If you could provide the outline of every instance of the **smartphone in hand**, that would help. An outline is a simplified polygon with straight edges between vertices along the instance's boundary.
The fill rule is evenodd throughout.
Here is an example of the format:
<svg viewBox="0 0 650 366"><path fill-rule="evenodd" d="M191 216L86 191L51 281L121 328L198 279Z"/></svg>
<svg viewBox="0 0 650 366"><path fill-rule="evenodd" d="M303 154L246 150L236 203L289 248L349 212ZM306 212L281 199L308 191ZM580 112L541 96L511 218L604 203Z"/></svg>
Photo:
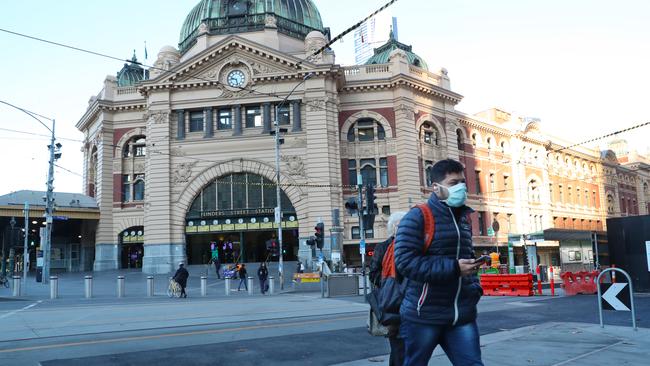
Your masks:
<svg viewBox="0 0 650 366"><path fill-rule="evenodd" d="M477 264L481 264L486 263L489 265L491 262L491 257L488 255L484 255L480 257L476 259L475 259L474 263Z"/></svg>

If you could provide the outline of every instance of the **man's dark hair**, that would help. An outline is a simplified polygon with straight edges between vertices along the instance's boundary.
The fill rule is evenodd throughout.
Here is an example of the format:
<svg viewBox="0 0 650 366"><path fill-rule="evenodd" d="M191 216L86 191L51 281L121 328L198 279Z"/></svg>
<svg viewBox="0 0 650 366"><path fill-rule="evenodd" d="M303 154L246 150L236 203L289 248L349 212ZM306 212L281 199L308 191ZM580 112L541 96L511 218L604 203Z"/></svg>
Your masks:
<svg viewBox="0 0 650 366"><path fill-rule="evenodd" d="M433 182L438 183L444 180L448 174L453 173L463 173L464 169L463 165L458 161L451 159L446 159L436 162L432 168L432 178Z"/></svg>

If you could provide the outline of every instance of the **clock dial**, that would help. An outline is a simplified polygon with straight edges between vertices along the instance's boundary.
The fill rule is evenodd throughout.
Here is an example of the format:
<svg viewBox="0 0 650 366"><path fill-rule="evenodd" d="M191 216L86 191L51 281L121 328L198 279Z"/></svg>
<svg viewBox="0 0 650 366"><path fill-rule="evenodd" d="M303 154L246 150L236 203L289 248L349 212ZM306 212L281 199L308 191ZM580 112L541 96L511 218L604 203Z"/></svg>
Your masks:
<svg viewBox="0 0 650 366"><path fill-rule="evenodd" d="M232 87L242 87L244 86L246 81L246 77L244 73L242 71L238 70L234 70L229 73L227 79L228 85Z"/></svg>

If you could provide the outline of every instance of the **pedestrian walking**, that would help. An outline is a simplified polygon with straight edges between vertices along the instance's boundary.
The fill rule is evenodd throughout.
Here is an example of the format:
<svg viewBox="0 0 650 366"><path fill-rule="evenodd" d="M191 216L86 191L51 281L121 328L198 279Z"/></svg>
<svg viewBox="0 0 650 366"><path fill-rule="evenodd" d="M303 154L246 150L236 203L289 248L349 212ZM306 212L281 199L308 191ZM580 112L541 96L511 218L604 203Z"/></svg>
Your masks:
<svg viewBox="0 0 650 366"><path fill-rule="evenodd" d="M220 279L221 279L220 271L221 263L220 261L218 247L214 245L214 249L211 252L211 260L215 267L216 274L219 280Z"/></svg>
<svg viewBox="0 0 650 366"><path fill-rule="evenodd" d="M394 240L396 231L401 219L406 215L406 212L394 212L389 218L387 225L387 232L389 236L387 240L375 246L374 253L370 264L369 273L369 277L372 285L374 286L373 291L379 290L382 284L382 263L387 250L389 246ZM402 366L404 363L404 340L399 333L399 324L392 324L387 326L388 332L387 337L389 341L390 349L389 366ZM400 316L397 313L395 317Z"/></svg>
<svg viewBox="0 0 650 366"><path fill-rule="evenodd" d="M180 261L179 266L179 267L174 276L173 275L173 280L179 284L181 288L181 296L179 297L183 297L187 298L187 295L185 291L186 286L189 275L188 271L184 268L184 263Z"/></svg>
<svg viewBox="0 0 650 366"><path fill-rule="evenodd" d="M265 262L263 262L258 270L257 274L260 282L260 287L262 295L263 294L265 294L268 289L268 271L267 266Z"/></svg>
<svg viewBox="0 0 650 366"><path fill-rule="evenodd" d="M302 262L298 262L296 268L296 273L304 273L304 264L303 266Z"/></svg>
<svg viewBox="0 0 650 366"><path fill-rule="evenodd" d="M463 165L458 161L447 159L438 162L432 167L433 191L427 203L432 213L436 228L433 241L423 254L424 226L423 210L412 208L402 220L397 231L394 253L397 272L408 279L400 311L401 321L400 332L405 344L405 366L423 366L427 365L435 348L440 344L454 366L483 366L477 322L477 304L483 293L476 274L482 262L477 262L473 253L471 229L469 215L473 210L465 205L467 194Z"/></svg>
<svg viewBox="0 0 650 366"><path fill-rule="evenodd" d="M246 291L248 291L247 282L247 271L244 263L239 266L238 274L239 273L240 282L238 287L238 291L240 291L242 284L245 286Z"/></svg>

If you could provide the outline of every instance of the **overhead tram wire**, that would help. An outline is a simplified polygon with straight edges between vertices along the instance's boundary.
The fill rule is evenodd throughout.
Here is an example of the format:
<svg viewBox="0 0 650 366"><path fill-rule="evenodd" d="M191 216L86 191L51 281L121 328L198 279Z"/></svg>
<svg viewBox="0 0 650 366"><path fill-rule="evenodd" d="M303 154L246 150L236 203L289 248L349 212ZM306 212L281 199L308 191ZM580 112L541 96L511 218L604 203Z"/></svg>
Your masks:
<svg viewBox="0 0 650 366"><path fill-rule="evenodd" d="M637 125L633 126L620 130L607 134L594 138L578 143L564 147L552 150L547 152L547 154L558 152L589 143L594 142L610 137L618 135L622 133L628 132L632 130L650 125L650 121L648 122L644 122Z"/></svg>

